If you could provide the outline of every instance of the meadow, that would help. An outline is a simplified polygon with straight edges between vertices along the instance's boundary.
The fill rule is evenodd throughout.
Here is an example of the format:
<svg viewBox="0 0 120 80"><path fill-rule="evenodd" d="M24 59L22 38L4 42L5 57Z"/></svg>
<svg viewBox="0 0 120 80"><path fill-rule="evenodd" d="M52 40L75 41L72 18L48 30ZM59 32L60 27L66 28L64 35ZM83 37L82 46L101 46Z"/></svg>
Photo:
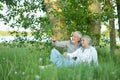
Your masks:
<svg viewBox="0 0 120 80"><path fill-rule="evenodd" d="M50 55L50 51L52 47L47 44L42 45L40 44L36 44L39 46L30 45L32 46L21 46L23 47L15 46L8 46L7 44L3 46L3 44L1 44L0 47L0 80L120 80L120 49L118 49L117 54L111 54L108 47L97 48L98 53L99 65L98 67L92 65L87 66L89 65L80 64L82 65L68 67L58 68L53 64L51 63L49 59ZM50 66L45 66L48 65Z"/></svg>

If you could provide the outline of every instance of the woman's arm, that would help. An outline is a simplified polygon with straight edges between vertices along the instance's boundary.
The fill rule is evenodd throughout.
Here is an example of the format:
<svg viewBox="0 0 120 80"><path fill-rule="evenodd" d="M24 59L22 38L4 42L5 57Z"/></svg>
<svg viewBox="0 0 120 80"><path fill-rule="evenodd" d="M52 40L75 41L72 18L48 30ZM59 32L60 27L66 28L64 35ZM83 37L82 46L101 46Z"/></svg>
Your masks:
<svg viewBox="0 0 120 80"><path fill-rule="evenodd" d="M80 52L80 48L77 49L77 50L72 53L67 53L67 56L72 57L70 58L76 57L77 57L77 56Z"/></svg>
<svg viewBox="0 0 120 80"><path fill-rule="evenodd" d="M97 66L98 64L98 57L97 52L95 48L92 48L92 52L91 50L92 54L92 57L93 61Z"/></svg>

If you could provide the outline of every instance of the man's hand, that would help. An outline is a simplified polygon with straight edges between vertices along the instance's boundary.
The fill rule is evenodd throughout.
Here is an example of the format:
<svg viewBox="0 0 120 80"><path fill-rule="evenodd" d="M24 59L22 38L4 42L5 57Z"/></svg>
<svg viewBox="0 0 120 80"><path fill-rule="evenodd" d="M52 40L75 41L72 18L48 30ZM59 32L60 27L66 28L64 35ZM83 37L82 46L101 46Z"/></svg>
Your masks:
<svg viewBox="0 0 120 80"><path fill-rule="evenodd" d="M63 57L67 57L67 52L64 52L63 55Z"/></svg>
<svg viewBox="0 0 120 80"><path fill-rule="evenodd" d="M51 39L54 43L56 41L56 37L54 36L52 36Z"/></svg>

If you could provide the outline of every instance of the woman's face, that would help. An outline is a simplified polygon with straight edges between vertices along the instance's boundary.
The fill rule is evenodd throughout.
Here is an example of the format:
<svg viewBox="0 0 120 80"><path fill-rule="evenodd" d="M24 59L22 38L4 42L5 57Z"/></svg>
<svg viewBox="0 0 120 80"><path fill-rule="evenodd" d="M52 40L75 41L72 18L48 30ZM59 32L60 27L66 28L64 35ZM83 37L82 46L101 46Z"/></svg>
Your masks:
<svg viewBox="0 0 120 80"><path fill-rule="evenodd" d="M81 41L82 46L85 48L89 45L89 43L87 39L88 38L82 38Z"/></svg>

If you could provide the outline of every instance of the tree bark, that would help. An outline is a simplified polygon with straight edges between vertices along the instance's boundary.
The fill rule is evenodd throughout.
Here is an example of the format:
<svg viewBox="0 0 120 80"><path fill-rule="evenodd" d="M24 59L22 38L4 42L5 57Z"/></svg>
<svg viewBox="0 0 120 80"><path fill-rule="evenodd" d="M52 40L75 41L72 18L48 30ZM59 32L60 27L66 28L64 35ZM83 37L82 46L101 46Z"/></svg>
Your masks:
<svg viewBox="0 0 120 80"><path fill-rule="evenodd" d="M94 45L99 45L100 40L100 36L101 26L101 22L98 20L94 21L96 20L92 21L88 29L89 34L92 36L93 44Z"/></svg>
<svg viewBox="0 0 120 80"><path fill-rule="evenodd" d="M94 46L95 45L99 45L100 39L101 25L101 21L98 19L93 19L95 20L91 20L90 25L88 29L88 31L92 37L93 41ZM97 1L99 0L92 0L93 3L89 6L89 10L94 14L96 14L97 12L97 14L101 13L101 7L99 2Z"/></svg>
<svg viewBox="0 0 120 80"><path fill-rule="evenodd" d="M110 29L110 47L111 53L115 54L113 53L115 53L116 43L115 36L115 32L114 19L110 19L109 21Z"/></svg>
<svg viewBox="0 0 120 80"><path fill-rule="evenodd" d="M62 13L62 11L59 6L59 4L58 6L59 0L44 0L45 4L46 4L46 8L50 21L50 22L52 26L53 35L56 36L57 39L64 39L68 37L67 34L67 30L65 26L66 26L65 22L60 15L60 18L59 16L55 16L53 10L54 10L58 13Z"/></svg>
<svg viewBox="0 0 120 80"><path fill-rule="evenodd" d="M106 4L111 5L109 6L113 8L109 11L113 12L111 13L112 17L109 19L110 31L110 50L113 55L115 53L116 43L115 31L115 27L114 20L115 22L114 17L114 9L112 0L108 0L108 3Z"/></svg>

